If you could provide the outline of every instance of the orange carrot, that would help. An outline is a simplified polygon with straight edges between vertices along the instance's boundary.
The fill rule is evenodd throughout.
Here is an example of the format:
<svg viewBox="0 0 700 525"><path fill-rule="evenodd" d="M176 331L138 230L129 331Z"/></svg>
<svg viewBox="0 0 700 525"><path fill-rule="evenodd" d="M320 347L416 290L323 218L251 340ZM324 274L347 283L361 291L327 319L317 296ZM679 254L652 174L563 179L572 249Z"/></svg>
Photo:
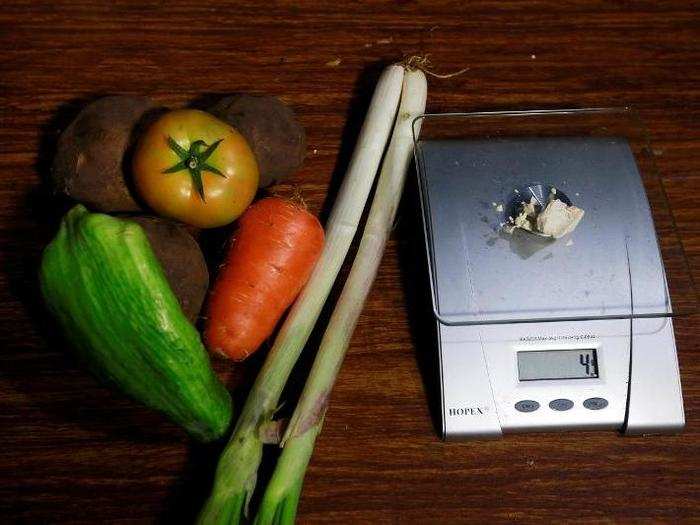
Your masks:
<svg viewBox="0 0 700 525"><path fill-rule="evenodd" d="M264 340L270 336L280 318L297 296L308 279L323 247L324 231L317 218L298 205L280 198L272 197L260 200L249 207L239 220L239 224L224 264L221 268L208 301L207 318L204 335L206 345L212 351L234 360L242 360L257 350Z"/></svg>

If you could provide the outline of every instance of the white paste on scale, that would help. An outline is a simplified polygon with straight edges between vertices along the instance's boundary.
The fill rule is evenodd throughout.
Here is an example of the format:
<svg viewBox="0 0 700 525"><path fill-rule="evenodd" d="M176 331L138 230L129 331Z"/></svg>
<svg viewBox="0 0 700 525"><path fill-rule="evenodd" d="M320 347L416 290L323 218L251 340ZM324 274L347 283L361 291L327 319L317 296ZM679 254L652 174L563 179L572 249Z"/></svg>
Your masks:
<svg viewBox="0 0 700 525"><path fill-rule="evenodd" d="M515 229L521 229L544 236L558 239L572 232L578 225L584 214L584 210L577 207L568 205L556 197L557 192L555 188L552 188L547 205L538 209L538 202L533 196L529 202L522 202L522 210L516 218L509 217L509 222L503 227L507 233L513 233Z"/></svg>

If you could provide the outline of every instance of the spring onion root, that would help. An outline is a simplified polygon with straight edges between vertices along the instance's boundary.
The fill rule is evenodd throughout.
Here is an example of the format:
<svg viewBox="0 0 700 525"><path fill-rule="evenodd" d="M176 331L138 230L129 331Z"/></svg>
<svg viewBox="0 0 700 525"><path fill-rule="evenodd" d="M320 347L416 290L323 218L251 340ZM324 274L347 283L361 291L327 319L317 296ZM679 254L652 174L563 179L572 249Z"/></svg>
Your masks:
<svg viewBox="0 0 700 525"><path fill-rule="evenodd" d="M399 113L383 165L358 252L349 275L325 333L300 399L282 439L283 450L264 495L255 523L260 525L293 523L305 472L312 453L316 437L321 429L329 397L360 314L377 272L400 199L413 148L412 139L412 125L415 118L424 112L427 93L426 77L421 70L412 70L405 73Z"/></svg>
<svg viewBox="0 0 700 525"><path fill-rule="evenodd" d="M218 462L213 489L198 519L201 524L240 523L256 484L257 471L262 455L263 443L260 432L272 418L289 375L310 335L342 264L356 231L392 128L401 94L404 67L394 65L388 67L380 77L347 172L326 228L326 238L324 248L311 276L284 322L249 394L231 438Z"/></svg>

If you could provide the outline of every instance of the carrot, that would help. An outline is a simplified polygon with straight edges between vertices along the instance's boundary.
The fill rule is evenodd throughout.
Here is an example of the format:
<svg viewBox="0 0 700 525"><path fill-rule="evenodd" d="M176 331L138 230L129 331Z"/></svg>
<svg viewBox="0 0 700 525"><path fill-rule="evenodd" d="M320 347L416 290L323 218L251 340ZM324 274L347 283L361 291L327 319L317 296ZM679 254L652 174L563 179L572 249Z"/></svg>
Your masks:
<svg viewBox="0 0 700 525"><path fill-rule="evenodd" d="M241 217L223 266L220 270L208 301L204 339L208 348L212 351L234 360L242 360L254 352L271 334L280 318L297 296L308 279L323 247L324 231L317 218L295 203L276 197L269 197L252 204Z"/></svg>

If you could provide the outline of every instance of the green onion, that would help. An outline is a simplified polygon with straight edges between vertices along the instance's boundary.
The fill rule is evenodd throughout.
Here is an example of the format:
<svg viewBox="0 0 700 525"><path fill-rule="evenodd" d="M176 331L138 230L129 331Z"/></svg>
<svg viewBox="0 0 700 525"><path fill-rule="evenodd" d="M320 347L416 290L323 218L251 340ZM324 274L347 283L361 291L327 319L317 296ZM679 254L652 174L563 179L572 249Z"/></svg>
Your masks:
<svg viewBox="0 0 700 525"><path fill-rule="evenodd" d="M311 333L347 253L358 226L394 121L401 93L404 68L397 64L387 68L380 77L347 172L327 225L324 249L309 280L283 324L249 394L231 438L218 463L213 490L198 519L202 524L239 523L255 488L258 467L262 456L263 436L270 434L269 426L290 373Z"/></svg>
<svg viewBox="0 0 700 525"><path fill-rule="evenodd" d="M312 453L316 437L320 433L330 394L364 304L376 275L400 199L413 148L412 127L414 119L424 112L427 93L426 77L421 70L412 70L405 73L399 112L358 251L349 275L325 333L300 399L282 439L283 450L264 495L255 523L260 525L293 523L306 469Z"/></svg>

